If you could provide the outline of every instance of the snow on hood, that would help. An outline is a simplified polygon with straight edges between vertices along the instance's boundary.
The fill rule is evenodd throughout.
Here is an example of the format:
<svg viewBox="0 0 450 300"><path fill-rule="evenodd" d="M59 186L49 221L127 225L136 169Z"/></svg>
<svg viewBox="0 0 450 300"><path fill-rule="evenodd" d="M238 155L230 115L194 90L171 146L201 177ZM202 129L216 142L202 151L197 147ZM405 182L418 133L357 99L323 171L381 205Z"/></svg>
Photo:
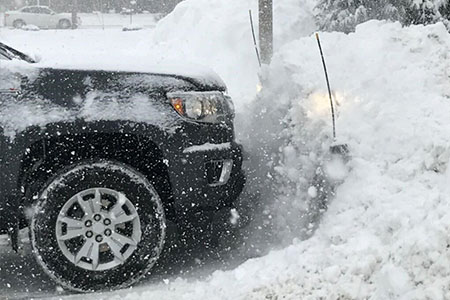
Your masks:
<svg viewBox="0 0 450 300"><path fill-rule="evenodd" d="M64 62L46 61L44 60L35 65L38 67L45 68L72 70L84 70L88 71L93 70L117 72L127 72L146 73L187 77L204 86L216 86L225 89L225 84L217 74L209 68L196 64L185 62L163 61L155 61L150 58L144 60L131 56L129 57L123 57L119 60L114 59L90 60Z"/></svg>
<svg viewBox="0 0 450 300"><path fill-rule="evenodd" d="M60 122L73 122L77 120L83 120L87 122L96 121L123 121L125 120L138 123L145 123L157 126L172 134L180 123L180 119L163 105L146 95L140 94L136 94L130 99L120 100L98 92L91 92L79 106L72 108L68 108L57 105L47 100L6 101L2 103L0 110L0 125L3 129L3 134L13 140L17 134L26 130L31 126L36 126L45 128L48 124ZM102 98L102 102L98 100Z"/></svg>
<svg viewBox="0 0 450 300"><path fill-rule="evenodd" d="M102 120L108 121L125 120L135 122L141 122L157 126L171 132L177 128L180 118L165 103L161 103L160 99L153 99L154 96L137 93L125 98L117 91L107 91L93 90L86 95L85 99L75 96L72 101L77 105L67 106L58 104L52 99L41 99L37 97L28 97L18 100L8 93L3 93L0 99L0 126L3 130L4 135L14 140L17 133L23 132L31 126L37 126L44 127L48 124L58 122L72 122L78 119L82 119L88 122ZM14 60L1 63L2 71L0 75L0 90L9 92L12 87L19 90L23 79L16 74L26 75L30 81L35 80L40 72L37 64L30 64ZM132 85L137 78L124 77L124 80L130 80ZM182 81L174 79L171 83L175 84ZM153 78L148 79L153 82Z"/></svg>

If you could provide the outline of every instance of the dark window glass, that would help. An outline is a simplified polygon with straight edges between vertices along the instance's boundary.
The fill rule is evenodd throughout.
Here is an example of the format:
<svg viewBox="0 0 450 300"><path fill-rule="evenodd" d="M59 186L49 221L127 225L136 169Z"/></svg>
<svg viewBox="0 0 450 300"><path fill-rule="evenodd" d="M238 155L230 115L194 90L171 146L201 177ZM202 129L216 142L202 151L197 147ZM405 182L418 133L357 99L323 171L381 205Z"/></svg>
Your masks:
<svg viewBox="0 0 450 300"><path fill-rule="evenodd" d="M32 13L39 14L40 12L40 8L38 7L31 7L30 9L30 13Z"/></svg>
<svg viewBox="0 0 450 300"><path fill-rule="evenodd" d="M51 14L51 11L49 9L41 7L42 8L38 8L39 13L38 11L38 13L43 14Z"/></svg>

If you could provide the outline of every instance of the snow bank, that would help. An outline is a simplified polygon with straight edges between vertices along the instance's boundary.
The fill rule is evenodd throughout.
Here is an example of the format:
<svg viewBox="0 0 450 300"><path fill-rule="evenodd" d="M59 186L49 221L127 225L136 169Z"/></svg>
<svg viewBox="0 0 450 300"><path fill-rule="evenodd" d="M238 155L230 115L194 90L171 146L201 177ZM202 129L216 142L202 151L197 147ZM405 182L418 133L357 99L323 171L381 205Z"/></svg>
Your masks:
<svg viewBox="0 0 450 300"><path fill-rule="evenodd" d="M305 242L294 241L293 245L260 258L250 260L232 271L217 271L205 281L190 282L180 279L152 286L150 290L118 295L116 299L147 299L161 297L167 299L276 299L338 299L448 299L450 279L449 231L450 227L449 158L450 115L448 79L450 36L442 24L404 28L399 25L380 22L369 22L358 27L356 33L348 35L336 33L323 34L322 38L331 76L332 85L339 101L338 136L349 144L352 156L349 166L351 170L343 184L338 188L337 193L315 234ZM314 37L306 37L288 44L279 51L268 73L280 73L286 83L272 84L271 88L291 86L291 90L277 90L283 102L272 102L272 107L266 107L268 113L285 110L285 122L290 138L289 143L280 148L281 154L280 174L293 181L305 162L314 161L316 153L304 154L304 148L325 152L326 138L330 135L329 116L321 111L320 94L325 92L323 75ZM295 185L291 200L296 202ZM262 95L262 105L268 103ZM307 133L310 140L302 140ZM299 182L297 186L308 186Z"/></svg>
<svg viewBox="0 0 450 300"><path fill-rule="evenodd" d="M349 144L353 158L349 166L351 170L325 215L319 228L312 238L265 257L259 262L266 268L276 268L269 273L258 269L252 277L270 276L271 287L258 283L252 293L256 299L269 295L286 296L293 299L339 298L362 299L369 297L376 299L400 298L405 299L446 299L450 297L448 293L449 276L448 232L449 228L448 211L449 202L448 185L449 140L450 126L446 121L450 115L448 77L450 37L443 24L425 27L402 28L399 24L369 22L358 27L355 34L346 35L337 33L321 34L334 91L339 102L338 135L340 140ZM286 112L291 137L281 149L284 159L281 165L281 175L293 182L296 176L301 179L306 175L300 172L305 164L314 160L315 156L320 155L324 137L331 135L329 109L326 104L324 79L315 39L311 37L295 41L285 46L275 58L271 72L283 70L291 74L291 85L300 92L291 98L291 106ZM299 181L294 190L307 194L306 184ZM305 148L314 150L305 155ZM298 201L298 194L290 200Z"/></svg>

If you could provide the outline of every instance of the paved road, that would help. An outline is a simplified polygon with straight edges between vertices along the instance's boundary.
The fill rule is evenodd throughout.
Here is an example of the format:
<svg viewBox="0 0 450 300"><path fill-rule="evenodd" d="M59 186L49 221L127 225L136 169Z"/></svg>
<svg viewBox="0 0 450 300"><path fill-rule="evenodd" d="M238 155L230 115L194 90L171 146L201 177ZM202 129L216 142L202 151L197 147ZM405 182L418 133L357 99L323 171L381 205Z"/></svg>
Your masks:
<svg viewBox="0 0 450 300"><path fill-rule="evenodd" d="M29 244L25 244L25 255L21 256L17 254L5 247L0 248L0 300L6 299L10 300L27 299L42 299L70 295L70 292L65 291L60 288L42 272L39 266L35 261L30 248ZM186 248L182 248L173 251L168 255L162 258L157 266L152 270L152 274L136 285L140 289L162 281L167 279L171 280L180 277L186 279L201 279L206 277L218 269L225 270L233 269L247 259L235 251L233 252L223 252L215 250L207 250L200 246ZM87 295L82 295L83 299L89 299ZM93 294L92 299L96 298Z"/></svg>

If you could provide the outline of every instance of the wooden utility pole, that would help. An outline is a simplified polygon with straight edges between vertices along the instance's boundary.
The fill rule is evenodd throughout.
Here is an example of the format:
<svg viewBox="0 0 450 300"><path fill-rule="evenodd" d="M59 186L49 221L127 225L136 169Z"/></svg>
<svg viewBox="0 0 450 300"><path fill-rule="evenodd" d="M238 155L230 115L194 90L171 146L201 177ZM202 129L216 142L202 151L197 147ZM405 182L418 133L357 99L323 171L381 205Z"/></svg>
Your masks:
<svg viewBox="0 0 450 300"><path fill-rule="evenodd" d="M78 26L78 6L78 0L72 0L71 15L71 21L72 29L76 29Z"/></svg>
<svg viewBox="0 0 450 300"><path fill-rule="evenodd" d="M273 0L259 0L259 36L261 52L261 58L263 64L269 64L271 60L273 52Z"/></svg>

